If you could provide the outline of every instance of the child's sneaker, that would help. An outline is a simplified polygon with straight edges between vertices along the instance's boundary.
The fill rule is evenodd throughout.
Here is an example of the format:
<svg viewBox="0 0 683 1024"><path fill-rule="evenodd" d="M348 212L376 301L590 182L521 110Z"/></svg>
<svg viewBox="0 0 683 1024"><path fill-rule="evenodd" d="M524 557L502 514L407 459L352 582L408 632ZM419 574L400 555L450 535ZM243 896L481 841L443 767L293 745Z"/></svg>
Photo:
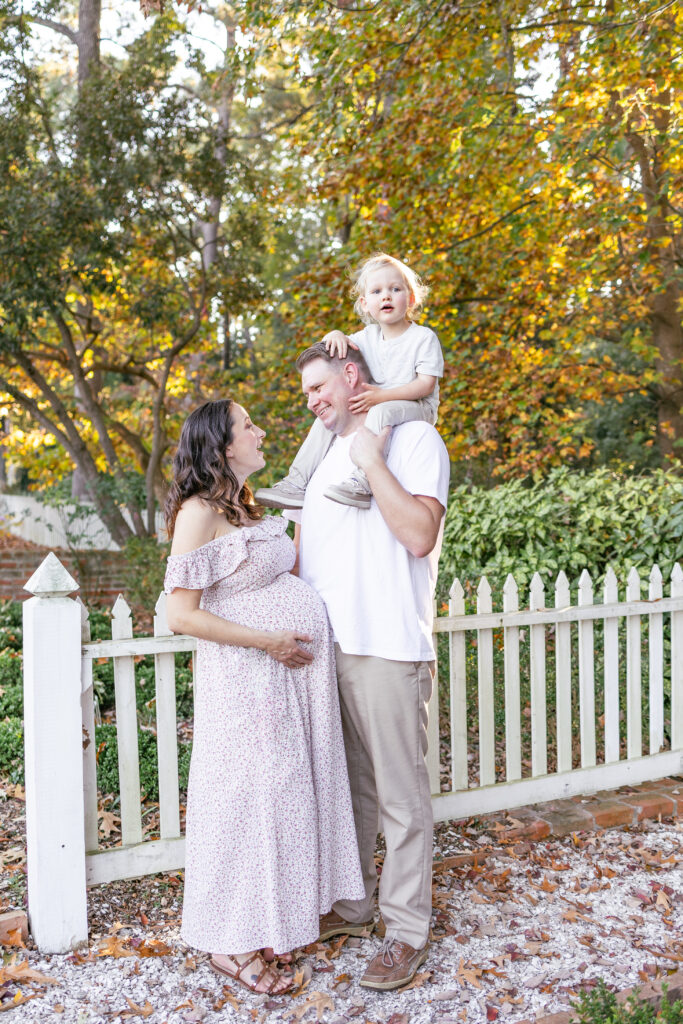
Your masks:
<svg viewBox="0 0 683 1024"><path fill-rule="evenodd" d="M366 482L359 480L354 477L350 477L338 485L331 485L324 491L324 496L339 503L352 506L363 509L368 509L370 506L372 495Z"/></svg>
<svg viewBox="0 0 683 1024"><path fill-rule="evenodd" d="M293 485L284 479L277 483L271 488L258 489L254 494L255 500L268 508L289 509L301 509L304 503L305 489Z"/></svg>

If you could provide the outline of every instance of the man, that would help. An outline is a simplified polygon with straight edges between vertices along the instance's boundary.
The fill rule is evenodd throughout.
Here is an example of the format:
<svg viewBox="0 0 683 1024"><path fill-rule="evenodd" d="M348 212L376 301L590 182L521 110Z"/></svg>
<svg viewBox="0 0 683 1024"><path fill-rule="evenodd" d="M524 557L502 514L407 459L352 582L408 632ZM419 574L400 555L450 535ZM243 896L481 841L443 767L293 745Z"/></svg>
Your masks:
<svg viewBox="0 0 683 1024"><path fill-rule="evenodd" d="M335 436L335 441L309 482L297 532L301 577L317 590L325 602L334 634L341 710L355 820L366 894L362 902L339 902L321 920L321 940L340 934L359 934L372 930L376 879L374 855L379 815L386 846L378 900L386 931L382 950L370 963L360 984L386 991L407 984L427 957L431 905L432 817L429 781L425 762L427 711L433 676L432 604L449 478L447 451L434 427L424 422L409 422L393 428L388 455L383 454L390 430L375 435L364 427L365 413L352 413L351 406L370 376L361 354L350 348L345 358L331 356L321 342L306 351L296 360L309 408ZM374 498L369 509L361 510L330 501L323 494L329 485L348 476L355 464L367 474Z"/></svg>

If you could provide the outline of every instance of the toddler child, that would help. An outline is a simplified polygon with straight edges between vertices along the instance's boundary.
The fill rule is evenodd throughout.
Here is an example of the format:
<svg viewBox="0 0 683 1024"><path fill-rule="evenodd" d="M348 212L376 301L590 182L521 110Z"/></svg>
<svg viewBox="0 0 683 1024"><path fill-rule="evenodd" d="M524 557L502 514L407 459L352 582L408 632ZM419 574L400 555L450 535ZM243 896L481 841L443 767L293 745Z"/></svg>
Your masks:
<svg viewBox="0 0 683 1024"><path fill-rule="evenodd" d="M366 325L365 329L348 336L337 330L329 332L323 340L328 351L344 359L350 345L360 350L368 365L374 384L362 384L362 392L350 400L349 407L352 413L367 412L365 425L377 435L385 427L413 420L436 423L438 408L438 380L443 374L443 356L437 335L430 329L411 320L424 301L427 290L413 270L397 259L380 252L363 263L355 276L352 293L356 298L354 308ZM302 508L307 483L335 438L317 419L285 478L272 488L256 490L255 499L268 507L291 509ZM360 508L369 508L372 495L367 476L357 467L350 478L326 489L325 496L335 501Z"/></svg>

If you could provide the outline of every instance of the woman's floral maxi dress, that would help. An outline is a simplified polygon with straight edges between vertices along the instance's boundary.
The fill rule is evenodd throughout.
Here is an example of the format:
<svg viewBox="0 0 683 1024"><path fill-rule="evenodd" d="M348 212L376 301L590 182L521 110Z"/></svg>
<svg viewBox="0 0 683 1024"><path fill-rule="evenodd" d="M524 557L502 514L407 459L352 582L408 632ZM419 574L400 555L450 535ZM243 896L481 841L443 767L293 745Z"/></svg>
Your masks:
<svg viewBox="0 0 683 1024"><path fill-rule="evenodd" d="M193 747L187 801L185 886L182 937L191 946L215 953L241 953L269 946L282 953L316 940L320 917L336 900L364 898L349 790L338 703L333 648L324 604L313 590L290 573L296 554L282 519L271 517L211 541L190 553L169 557L164 589L202 589L201 607L223 618L261 630L294 630L311 636L312 663L296 669L289 669L261 650L198 640Z"/></svg>

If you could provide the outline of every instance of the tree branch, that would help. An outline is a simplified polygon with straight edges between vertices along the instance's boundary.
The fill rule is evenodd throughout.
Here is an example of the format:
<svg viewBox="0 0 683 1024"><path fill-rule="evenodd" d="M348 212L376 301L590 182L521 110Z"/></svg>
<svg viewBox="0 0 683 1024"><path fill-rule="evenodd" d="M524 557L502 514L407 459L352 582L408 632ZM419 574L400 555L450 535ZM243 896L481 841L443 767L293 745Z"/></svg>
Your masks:
<svg viewBox="0 0 683 1024"><path fill-rule="evenodd" d="M31 16L32 22L51 29L56 32L62 34L68 38L74 45L78 46L78 32L59 22L39 16Z"/></svg>
<svg viewBox="0 0 683 1024"><path fill-rule="evenodd" d="M496 226L512 217L520 210L530 205L537 205L538 199L531 199L522 203L510 211L471 235L459 239L450 245L434 250L439 253L449 252L456 248L469 242L493 230Z"/></svg>

